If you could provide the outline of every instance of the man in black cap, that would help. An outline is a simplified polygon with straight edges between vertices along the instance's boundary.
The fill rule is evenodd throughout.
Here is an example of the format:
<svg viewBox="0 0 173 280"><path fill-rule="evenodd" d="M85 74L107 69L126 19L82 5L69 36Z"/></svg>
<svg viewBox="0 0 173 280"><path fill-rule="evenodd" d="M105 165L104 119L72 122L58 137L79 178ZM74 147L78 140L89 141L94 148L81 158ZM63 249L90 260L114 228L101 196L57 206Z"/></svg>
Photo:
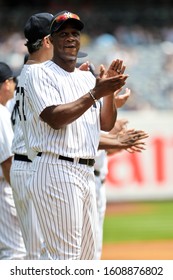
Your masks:
<svg viewBox="0 0 173 280"><path fill-rule="evenodd" d="M25 255L25 248L21 232L19 225L13 198L12 191L10 184L10 170L12 158L11 146L13 137L13 132L11 124L10 116L11 116L6 106L7 101L13 98L13 96L16 84L14 80L13 72L9 66L5 62L0 62L0 214L0 260L5 259L24 259Z"/></svg>
<svg viewBox="0 0 173 280"><path fill-rule="evenodd" d="M16 93L16 105L12 115L13 115L12 119L14 126L14 137L12 145L12 151L14 154L14 159L12 163L10 177L14 195L14 199L18 215L23 237L27 252L26 259L39 259L41 254L42 255L46 254L44 247L44 241L41 232L36 213L32 202L29 198L27 190L27 182L30 172L31 161L28 157L25 140L24 142L26 130L22 131L21 120L19 114L19 99L21 93L18 86ZM34 65L38 63L41 63L52 58L53 52L53 47L49 39L50 29L50 25L53 15L49 13L38 13L31 16L27 21L24 28L24 33L26 40L25 44L28 50L28 54L25 60L24 65L18 80L20 86L24 87L26 76L27 78L27 71L30 65Z"/></svg>
<svg viewBox="0 0 173 280"><path fill-rule="evenodd" d="M32 172L28 186L29 193L34 203L46 245L51 259L71 259L75 260L82 259L96 259L96 246L97 216L95 195L94 160L97 150L99 141L100 129L108 131L113 127L116 119L116 109L114 105L114 92L124 86L127 75L117 75L117 64L113 61L106 74L102 66L99 78L95 78L90 71L81 71L75 67L80 45L80 35L84 25L79 16L68 11L62 11L53 18L51 25L51 35L50 39L53 45L53 59L30 69L28 73L24 89L25 93L24 101L28 111L26 118L30 116L27 128L29 149L40 155L34 158L33 166L34 172ZM23 98L20 99L20 113L24 116L22 108Z"/></svg>
<svg viewBox="0 0 173 280"><path fill-rule="evenodd" d="M6 80L13 79L13 73L11 69L6 63L2 62L0 62L0 84L6 81Z"/></svg>

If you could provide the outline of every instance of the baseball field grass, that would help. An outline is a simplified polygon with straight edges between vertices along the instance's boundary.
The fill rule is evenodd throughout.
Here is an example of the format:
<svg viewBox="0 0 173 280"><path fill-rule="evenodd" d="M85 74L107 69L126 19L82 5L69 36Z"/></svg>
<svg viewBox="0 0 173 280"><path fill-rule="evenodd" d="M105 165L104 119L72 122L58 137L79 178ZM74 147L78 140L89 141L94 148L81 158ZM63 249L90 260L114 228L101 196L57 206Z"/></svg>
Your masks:
<svg viewBox="0 0 173 280"><path fill-rule="evenodd" d="M107 209L104 224L104 228L103 243L116 243L126 241L131 241L164 240L173 240L173 201L157 201L155 202L139 202L121 203L107 204Z"/></svg>
<svg viewBox="0 0 173 280"><path fill-rule="evenodd" d="M106 215L104 225L102 259L111 260L173 260L173 201L158 201L154 202L115 203L107 205Z"/></svg>

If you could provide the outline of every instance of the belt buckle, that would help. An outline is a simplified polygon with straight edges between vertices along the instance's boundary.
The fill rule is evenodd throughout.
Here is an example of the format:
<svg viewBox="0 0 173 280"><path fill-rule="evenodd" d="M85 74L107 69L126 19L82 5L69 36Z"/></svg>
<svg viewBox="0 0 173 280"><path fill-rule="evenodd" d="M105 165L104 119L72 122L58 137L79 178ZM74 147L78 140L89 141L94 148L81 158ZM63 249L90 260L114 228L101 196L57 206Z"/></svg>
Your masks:
<svg viewBox="0 0 173 280"><path fill-rule="evenodd" d="M89 166L93 166L95 162L93 159L87 159L87 165Z"/></svg>

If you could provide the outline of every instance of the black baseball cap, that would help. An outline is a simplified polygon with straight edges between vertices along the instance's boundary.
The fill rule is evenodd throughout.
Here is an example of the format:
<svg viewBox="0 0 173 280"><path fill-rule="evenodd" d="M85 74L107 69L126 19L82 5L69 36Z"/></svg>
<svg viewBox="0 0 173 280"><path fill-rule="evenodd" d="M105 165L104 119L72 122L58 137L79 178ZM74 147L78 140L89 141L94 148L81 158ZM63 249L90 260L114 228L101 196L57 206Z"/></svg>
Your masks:
<svg viewBox="0 0 173 280"><path fill-rule="evenodd" d="M5 63L4 62L0 62L0 83L2 83L6 80L10 78L13 78L14 76L13 72L9 66Z"/></svg>
<svg viewBox="0 0 173 280"><path fill-rule="evenodd" d="M53 18L53 15L49 13L38 13L33 15L27 20L27 21L24 28L24 34L26 38L30 43L34 43L35 42L39 39L43 39L46 36L50 34L50 25Z"/></svg>
<svg viewBox="0 0 173 280"><path fill-rule="evenodd" d="M53 17L51 24L50 30L51 34L58 31L63 25L65 23L68 21L71 22L73 22L76 28L80 31L84 28L84 24L80 19L80 17L76 14L73 13L65 10L58 13Z"/></svg>

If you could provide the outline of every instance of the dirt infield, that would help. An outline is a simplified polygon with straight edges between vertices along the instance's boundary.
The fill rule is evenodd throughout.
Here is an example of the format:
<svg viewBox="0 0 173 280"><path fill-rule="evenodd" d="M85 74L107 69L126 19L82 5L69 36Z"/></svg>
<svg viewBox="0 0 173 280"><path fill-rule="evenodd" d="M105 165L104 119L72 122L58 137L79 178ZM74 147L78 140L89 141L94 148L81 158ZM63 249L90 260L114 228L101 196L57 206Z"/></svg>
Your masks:
<svg viewBox="0 0 173 280"><path fill-rule="evenodd" d="M102 260L157 260L173 260L173 240L169 241L168 240L164 241L163 240L159 241L147 241L125 242L114 244L104 244L103 247ZM124 204L108 204L106 212L107 215L111 215L129 213L136 212L136 211L140 212L149 211L149 208L136 204L130 204L126 203Z"/></svg>
<svg viewBox="0 0 173 280"><path fill-rule="evenodd" d="M134 242L128 243L108 244L104 244L103 249L102 260L151 260L173 260L173 241L148 241L144 242Z"/></svg>

